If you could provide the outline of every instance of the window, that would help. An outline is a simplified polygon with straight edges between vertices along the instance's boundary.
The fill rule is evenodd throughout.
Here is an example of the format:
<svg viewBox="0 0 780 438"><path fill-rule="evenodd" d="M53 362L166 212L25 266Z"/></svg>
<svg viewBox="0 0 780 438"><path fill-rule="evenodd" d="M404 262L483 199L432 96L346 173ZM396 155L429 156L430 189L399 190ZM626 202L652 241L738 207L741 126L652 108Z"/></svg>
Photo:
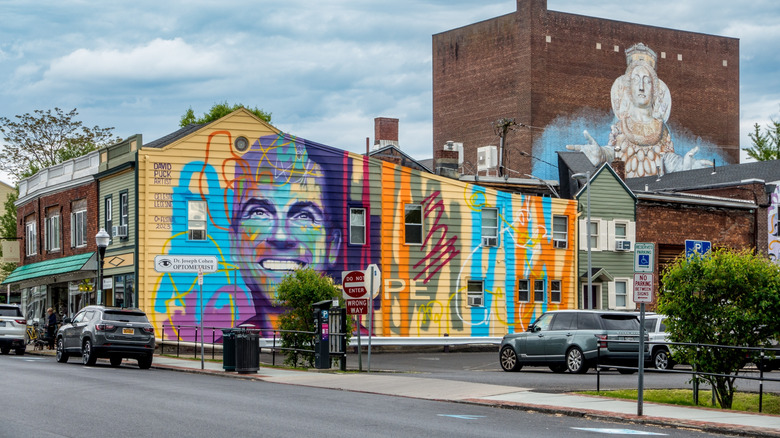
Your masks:
<svg viewBox="0 0 780 438"><path fill-rule="evenodd" d="M125 190L124 192L120 193L120 207L119 205L120 210L119 215L120 213L120 226L127 226L129 221L128 220L128 194ZM205 201L204 204L205 206Z"/></svg>
<svg viewBox="0 0 780 438"><path fill-rule="evenodd" d="M50 213L45 219L45 248L49 251L56 251L60 250L60 216L58 211L54 213Z"/></svg>
<svg viewBox="0 0 780 438"><path fill-rule="evenodd" d="M471 280L467 282L468 305L474 307L480 307L484 306L484 301L483 281L475 281Z"/></svg>
<svg viewBox="0 0 780 438"><path fill-rule="evenodd" d="M35 218L33 217L26 221L25 226L25 240L26 256L31 256L37 254L37 238L36 225Z"/></svg>
<svg viewBox="0 0 780 438"><path fill-rule="evenodd" d="M521 279L518 283L518 302L530 302L530 283L528 279Z"/></svg>
<svg viewBox="0 0 780 438"><path fill-rule="evenodd" d="M599 221L591 221L590 224L588 237L590 240L590 248L598 248L599 240Z"/></svg>
<svg viewBox="0 0 780 438"><path fill-rule="evenodd" d="M482 226L481 230L482 236L482 246L498 246L498 210L495 208L483 208L482 213Z"/></svg>
<svg viewBox="0 0 780 438"><path fill-rule="evenodd" d="M188 201L188 218L189 240L206 240L206 201Z"/></svg>
<svg viewBox="0 0 780 438"><path fill-rule="evenodd" d="M561 280L550 280L549 302L557 303L561 303Z"/></svg>
<svg viewBox="0 0 780 438"><path fill-rule="evenodd" d="M126 275L120 275L114 276L114 305L117 307L134 307L134 274L128 274Z"/></svg>
<svg viewBox="0 0 780 438"><path fill-rule="evenodd" d="M422 206L418 204L410 204L405 206L405 244L411 244L422 245L423 241L423 231L422 210Z"/></svg>
<svg viewBox="0 0 780 438"><path fill-rule="evenodd" d="M619 308L625 308L627 305L627 281L615 281L615 306Z"/></svg>
<svg viewBox="0 0 780 438"><path fill-rule="evenodd" d="M86 246L87 242L87 207L86 200L80 200L73 203L71 207L71 247L79 247Z"/></svg>
<svg viewBox="0 0 780 438"><path fill-rule="evenodd" d="M362 208L350 208L350 244L362 245L366 243L366 210Z"/></svg>
<svg viewBox="0 0 780 438"><path fill-rule="evenodd" d="M112 236L110 237L115 237L112 229L113 221L112 200L111 196L107 196L104 200L104 229Z"/></svg>
<svg viewBox="0 0 780 438"><path fill-rule="evenodd" d="M615 223L615 239L618 240L627 240L627 236L626 232L627 226L625 223Z"/></svg>
<svg viewBox="0 0 780 438"><path fill-rule="evenodd" d="M555 314L550 330L571 330L577 328L577 312L563 312Z"/></svg>
<svg viewBox="0 0 780 438"><path fill-rule="evenodd" d="M543 302L545 294L545 280L534 280L534 302Z"/></svg>
<svg viewBox="0 0 780 438"><path fill-rule="evenodd" d="M568 217L564 216L553 216L553 239L555 248L567 248L568 244Z"/></svg>

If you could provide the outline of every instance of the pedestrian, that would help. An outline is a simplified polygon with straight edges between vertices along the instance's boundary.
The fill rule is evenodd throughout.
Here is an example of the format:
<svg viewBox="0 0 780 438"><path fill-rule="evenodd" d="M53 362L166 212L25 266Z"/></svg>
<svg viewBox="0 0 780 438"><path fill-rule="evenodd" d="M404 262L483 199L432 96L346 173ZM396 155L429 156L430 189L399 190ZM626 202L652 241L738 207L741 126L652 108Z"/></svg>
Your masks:
<svg viewBox="0 0 780 438"><path fill-rule="evenodd" d="M47 335L48 349L54 349L54 340L55 334L57 327L57 317L54 311L51 307L47 309L47 323L46 327L47 331Z"/></svg>

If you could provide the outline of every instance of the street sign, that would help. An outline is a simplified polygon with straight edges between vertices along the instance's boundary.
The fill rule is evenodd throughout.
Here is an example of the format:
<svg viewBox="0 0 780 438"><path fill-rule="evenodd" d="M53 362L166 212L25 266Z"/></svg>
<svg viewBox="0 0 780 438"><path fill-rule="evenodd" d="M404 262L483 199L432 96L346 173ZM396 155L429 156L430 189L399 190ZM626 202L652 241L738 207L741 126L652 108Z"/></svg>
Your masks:
<svg viewBox="0 0 780 438"><path fill-rule="evenodd" d="M347 314L360 315L364 315L368 314L368 299L364 298L359 299L346 299L345 302L346 302Z"/></svg>
<svg viewBox="0 0 780 438"><path fill-rule="evenodd" d="M634 261L634 272L649 273L654 272L654 243L636 243L634 253L635 256Z"/></svg>
<svg viewBox="0 0 780 438"><path fill-rule="evenodd" d="M366 276L364 271L342 271L342 285L344 293L344 298L347 300L352 299L363 298L368 292L366 286Z"/></svg>
<svg viewBox="0 0 780 438"><path fill-rule="evenodd" d="M685 248L686 260L696 256L700 257L704 255L710 251L711 247L711 241L685 240Z"/></svg>
<svg viewBox="0 0 780 438"><path fill-rule="evenodd" d="M651 273L634 273L633 301L636 303L652 303L653 297L653 289L654 275Z"/></svg>
<svg viewBox="0 0 780 438"><path fill-rule="evenodd" d="M376 264L370 264L366 270L366 286L371 289L371 293L372 297L376 297L379 292L380 288L381 280L381 272Z"/></svg>
<svg viewBox="0 0 780 438"><path fill-rule="evenodd" d="M156 272L163 273L197 273L200 269L204 272L216 272L218 264L216 256L209 256L203 255L199 256L193 255L157 255L154 259L154 267Z"/></svg>

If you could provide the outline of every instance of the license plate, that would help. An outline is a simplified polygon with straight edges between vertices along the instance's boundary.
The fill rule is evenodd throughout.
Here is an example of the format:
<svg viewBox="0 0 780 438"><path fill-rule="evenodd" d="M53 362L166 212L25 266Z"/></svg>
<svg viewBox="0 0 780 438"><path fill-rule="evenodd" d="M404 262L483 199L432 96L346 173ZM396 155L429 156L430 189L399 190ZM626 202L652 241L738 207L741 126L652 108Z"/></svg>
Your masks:
<svg viewBox="0 0 780 438"><path fill-rule="evenodd" d="M636 337L623 337L623 340L628 341L636 341L639 339Z"/></svg>
<svg viewBox="0 0 780 438"><path fill-rule="evenodd" d="M132 328L123 328L122 331L122 333L126 335L130 335L134 334L134 329Z"/></svg>

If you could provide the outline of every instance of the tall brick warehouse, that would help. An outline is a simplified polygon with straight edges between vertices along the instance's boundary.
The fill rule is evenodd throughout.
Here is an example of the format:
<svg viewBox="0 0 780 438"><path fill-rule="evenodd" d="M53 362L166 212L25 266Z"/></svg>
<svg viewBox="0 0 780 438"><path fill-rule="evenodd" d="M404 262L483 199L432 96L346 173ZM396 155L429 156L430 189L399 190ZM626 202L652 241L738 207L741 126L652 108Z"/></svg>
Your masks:
<svg viewBox="0 0 780 438"><path fill-rule="evenodd" d="M610 20L547 10L547 0L517 0L517 12L433 35L433 156L449 141L463 142L464 174L477 168L477 147L499 144L499 136L492 124L502 118L513 118L517 124L507 132L504 162L510 171L557 179L555 151L566 150L566 144L586 144L583 129L588 129L600 146L605 145L610 134L609 125L615 119L609 92L617 78L625 73L627 66L626 49L641 42L657 54L656 74L668 87L671 97L671 109L667 123L672 134L675 152L682 154L696 146L701 146L695 157L723 164L739 163L739 39Z"/></svg>

